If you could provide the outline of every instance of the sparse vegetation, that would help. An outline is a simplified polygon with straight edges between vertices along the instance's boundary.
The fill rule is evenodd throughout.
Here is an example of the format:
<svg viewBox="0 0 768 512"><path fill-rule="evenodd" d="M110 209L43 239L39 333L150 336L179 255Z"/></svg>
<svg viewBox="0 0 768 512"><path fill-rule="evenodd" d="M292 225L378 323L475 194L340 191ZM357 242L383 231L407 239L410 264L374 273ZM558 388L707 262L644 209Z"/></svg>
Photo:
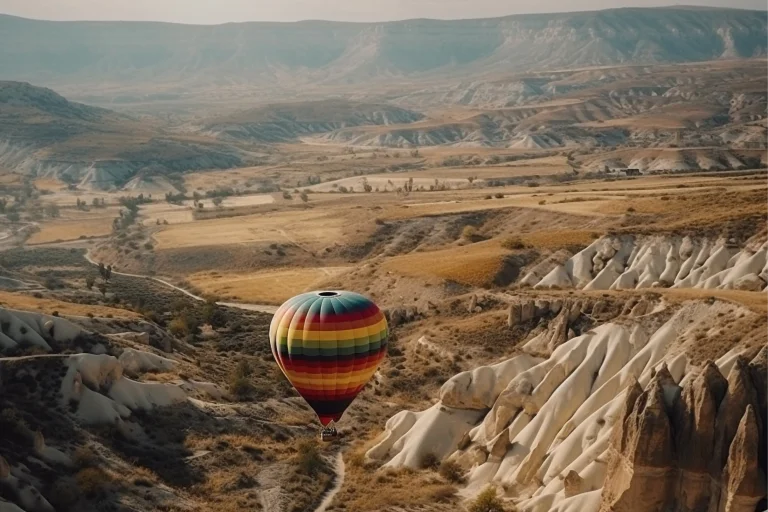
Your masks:
<svg viewBox="0 0 768 512"><path fill-rule="evenodd" d="M250 379L252 370L249 364L246 360L241 360L238 364L230 377L229 384L229 390L231 394L239 399L246 398L253 389L253 385Z"/></svg>
<svg viewBox="0 0 768 512"><path fill-rule="evenodd" d="M85 495L90 498L97 498L103 496L111 489L114 482L114 478L104 470L98 467L87 467L77 472L75 479L78 489Z"/></svg>
<svg viewBox="0 0 768 512"><path fill-rule="evenodd" d="M439 467L439 474L448 481L452 483L460 483L464 480L463 476L463 472L458 464L450 460L446 460L441 463Z"/></svg>
<svg viewBox="0 0 768 512"><path fill-rule="evenodd" d="M465 226L462 231L462 238L469 241L474 241L474 240L477 235L477 228L473 226Z"/></svg>
<svg viewBox="0 0 768 512"><path fill-rule="evenodd" d="M296 460L298 471L302 474L308 476L314 476L324 468L324 462L322 458L316 441L312 440L307 440L300 443L298 447L298 452Z"/></svg>
<svg viewBox="0 0 768 512"><path fill-rule="evenodd" d="M500 498L497 497L497 492L495 488L491 486L489 486L481 492L475 499L468 508L468 512L510 512L504 505Z"/></svg>

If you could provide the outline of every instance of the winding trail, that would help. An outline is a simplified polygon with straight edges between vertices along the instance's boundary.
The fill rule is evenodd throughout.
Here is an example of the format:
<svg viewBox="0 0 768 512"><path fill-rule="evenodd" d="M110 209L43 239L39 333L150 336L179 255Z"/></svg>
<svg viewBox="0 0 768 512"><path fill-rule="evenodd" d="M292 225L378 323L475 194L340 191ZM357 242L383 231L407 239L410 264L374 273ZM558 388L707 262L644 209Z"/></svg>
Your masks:
<svg viewBox="0 0 768 512"><path fill-rule="evenodd" d="M157 277L121 272L112 269L113 274L143 279L150 279L171 288L199 301L204 301L205 299L187 290ZM243 310L274 314L279 307L271 305L247 303L225 302L217 302L216 304L220 306L238 308ZM94 265L99 265L91 257L87 250L84 257L88 262Z"/></svg>
<svg viewBox="0 0 768 512"><path fill-rule="evenodd" d="M325 512L327 508L331 503L343 485L345 474L345 466L341 450L336 454L336 459L334 464L335 480L332 488L328 490L323 500L320 504L313 512Z"/></svg>
<svg viewBox="0 0 768 512"><path fill-rule="evenodd" d="M333 467L335 475L333 487L327 491L322 501L313 512L325 512L343 486L345 475L345 465L341 450L336 455ZM202 297L196 295L191 292L162 279L156 277L122 272L112 270L114 274L130 277L150 279L180 292L196 300L203 301ZM237 308L250 311L256 311L266 313L273 313L277 310L277 306L258 304L224 302L216 302L221 306ZM85 258L88 262L94 265L99 265L90 256L86 250Z"/></svg>

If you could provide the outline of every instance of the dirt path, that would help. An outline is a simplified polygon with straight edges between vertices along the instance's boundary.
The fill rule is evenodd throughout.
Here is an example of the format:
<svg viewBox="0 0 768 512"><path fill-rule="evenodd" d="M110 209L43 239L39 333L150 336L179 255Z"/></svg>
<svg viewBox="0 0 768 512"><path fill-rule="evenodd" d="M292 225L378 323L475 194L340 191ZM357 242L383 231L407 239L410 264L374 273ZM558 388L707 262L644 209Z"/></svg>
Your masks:
<svg viewBox="0 0 768 512"><path fill-rule="evenodd" d="M336 457L334 465L335 479L333 487L328 490L323 500L320 504L313 512L325 512L327 508L331 503L343 485L345 474L345 466L341 450L336 454Z"/></svg>
<svg viewBox="0 0 768 512"><path fill-rule="evenodd" d="M112 273L124 276L145 279L150 279L171 288L199 301L204 301L205 299L189 291L157 277L128 273L120 272L113 269ZM220 306L237 308L249 311L254 311L273 314L277 311L277 307L272 305L255 304L247 303L221 302L215 303ZM85 257L88 262L94 265L99 265L90 256L86 250Z"/></svg>

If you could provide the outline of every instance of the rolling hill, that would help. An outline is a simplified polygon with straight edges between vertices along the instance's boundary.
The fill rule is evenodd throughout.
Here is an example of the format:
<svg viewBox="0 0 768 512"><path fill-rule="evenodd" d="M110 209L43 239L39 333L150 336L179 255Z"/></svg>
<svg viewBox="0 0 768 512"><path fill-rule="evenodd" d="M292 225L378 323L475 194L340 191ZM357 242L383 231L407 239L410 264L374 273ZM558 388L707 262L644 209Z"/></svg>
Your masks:
<svg viewBox="0 0 768 512"><path fill-rule="evenodd" d="M633 63L665 63L765 55L768 12L703 8L626 8L590 12L520 15L490 19L442 21L421 19L383 23L344 23L317 21L290 23L235 23L213 26L201 26L136 22L52 22L0 16L0 79L23 80L55 87L67 94L102 102L127 103L139 101L184 99L197 91L217 89L228 95L251 96L258 87L258 101L307 93L318 86L355 87L431 77L546 69L573 68Z"/></svg>
<svg viewBox="0 0 768 512"><path fill-rule="evenodd" d="M233 167L243 163L243 156L238 150L198 136L183 136L168 134L160 127L150 122L129 117L109 110L71 102L51 90L20 82L0 82L0 166L34 174L39 177L55 176L67 182L90 188L108 188L122 185L138 175L150 176L176 171Z"/></svg>
<svg viewBox="0 0 768 512"><path fill-rule="evenodd" d="M291 141L302 135L322 133L344 128L371 125L405 124L423 119L425 115L392 105L364 103L341 100L322 100L318 101L276 104L258 107L208 120L200 126L201 132L226 140L273 142Z"/></svg>

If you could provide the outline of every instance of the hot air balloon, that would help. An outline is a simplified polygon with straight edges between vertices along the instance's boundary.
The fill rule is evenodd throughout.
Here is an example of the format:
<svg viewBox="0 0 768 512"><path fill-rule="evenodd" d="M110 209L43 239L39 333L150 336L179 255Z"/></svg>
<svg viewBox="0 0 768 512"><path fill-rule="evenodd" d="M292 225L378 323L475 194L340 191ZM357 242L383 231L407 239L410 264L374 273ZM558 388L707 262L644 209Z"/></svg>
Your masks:
<svg viewBox="0 0 768 512"><path fill-rule="evenodd" d="M320 438L325 439L335 436L336 432L331 423L338 422L344 412L374 374L386 352L388 333L388 327L384 315L374 303L362 295L346 291L314 291L295 296L284 303L277 311L272 320L269 333L271 350L278 365L286 377L314 411L323 427Z"/></svg>

